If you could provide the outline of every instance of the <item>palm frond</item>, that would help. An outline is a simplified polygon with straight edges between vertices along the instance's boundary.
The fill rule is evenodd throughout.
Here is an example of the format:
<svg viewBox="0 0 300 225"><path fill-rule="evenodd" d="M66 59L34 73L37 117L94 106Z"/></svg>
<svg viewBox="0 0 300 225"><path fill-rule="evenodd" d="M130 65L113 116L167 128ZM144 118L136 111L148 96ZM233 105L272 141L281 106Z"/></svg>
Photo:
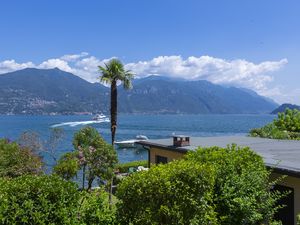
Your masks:
<svg viewBox="0 0 300 225"><path fill-rule="evenodd" d="M130 89L132 86L131 82L134 76L134 74L129 70L125 70L124 66L119 59L113 58L106 64L107 63L103 64L106 66L98 66L99 70L99 71L101 74L100 78L100 82L103 82L107 84L111 84L113 80L114 81L120 81L122 82L125 89Z"/></svg>

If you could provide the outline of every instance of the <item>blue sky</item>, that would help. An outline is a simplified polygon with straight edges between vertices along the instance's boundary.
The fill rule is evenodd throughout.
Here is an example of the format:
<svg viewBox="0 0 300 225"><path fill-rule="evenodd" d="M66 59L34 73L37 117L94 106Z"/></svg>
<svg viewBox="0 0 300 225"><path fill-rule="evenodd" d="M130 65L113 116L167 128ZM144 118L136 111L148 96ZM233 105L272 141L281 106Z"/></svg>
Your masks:
<svg viewBox="0 0 300 225"><path fill-rule="evenodd" d="M96 65L101 64L112 57L119 57L139 78L151 74L164 75L174 77L181 77L192 80L205 79L218 84L246 87L254 90L263 95L271 97L280 102L291 102L300 104L300 0L281 1L277 0L209 0L205 1L197 0L153 0L149 1L133 0L106 1L92 0L83 1L41 0L7 0L0 2L0 73L7 72L27 67L50 68L55 66L74 73L79 76L90 81L96 81L97 73Z"/></svg>

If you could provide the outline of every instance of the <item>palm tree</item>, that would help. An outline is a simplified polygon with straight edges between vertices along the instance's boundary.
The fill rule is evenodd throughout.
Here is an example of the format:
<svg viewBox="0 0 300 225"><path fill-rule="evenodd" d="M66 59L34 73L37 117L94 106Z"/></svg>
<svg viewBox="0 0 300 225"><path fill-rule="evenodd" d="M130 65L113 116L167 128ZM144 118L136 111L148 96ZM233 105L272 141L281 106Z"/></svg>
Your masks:
<svg viewBox="0 0 300 225"><path fill-rule="evenodd" d="M114 144L115 136L117 125L117 83L119 82L123 83L123 87L126 89L130 89L132 86L131 80L133 79L133 74L130 70L125 70L124 66L119 59L111 59L104 67L100 66L99 65L99 69L102 75L99 80L104 83L109 84L111 88L111 104L110 108L111 120L111 142L113 146ZM112 177L110 183L109 199L110 207L112 204L112 179L113 181Z"/></svg>
<svg viewBox="0 0 300 225"><path fill-rule="evenodd" d="M111 59L104 67L100 66L99 65L99 69L101 73L100 81L104 83L109 84L111 88L111 104L110 108L111 120L111 141L112 145L114 144L115 136L117 125L117 83L120 82L122 83L124 88L128 89L132 88L132 84L131 81L133 78L133 74L130 70L125 70L124 66L119 59Z"/></svg>

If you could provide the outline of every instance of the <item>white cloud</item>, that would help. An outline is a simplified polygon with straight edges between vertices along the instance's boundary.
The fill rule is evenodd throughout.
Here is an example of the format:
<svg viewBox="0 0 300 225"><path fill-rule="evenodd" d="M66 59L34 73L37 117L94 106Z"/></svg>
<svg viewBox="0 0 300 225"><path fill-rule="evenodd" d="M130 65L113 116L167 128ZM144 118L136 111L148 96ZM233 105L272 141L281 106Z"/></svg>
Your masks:
<svg viewBox="0 0 300 225"><path fill-rule="evenodd" d="M77 59L85 57L89 55L87 52L83 52L79 54L68 54L61 57L62 60L69 62L76 61Z"/></svg>
<svg viewBox="0 0 300 225"><path fill-rule="evenodd" d="M32 62L22 63L21 64L16 62L14 61L16 60L6 60L1 62L0 63L0 74L11 72L18 70L24 69L30 67L34 67L34 64Z"/></svg>
<svg viewBox="0 0 300 225"><path fill-rule="evenodd" d="M36 66L37 68L44 69L58 68L64 71L69 72L73 72L73 69L69 66L68 62L61 59L49 59L49 60L42 62L40 65Z"/></svg>
<svg viewBox="0 0 300 225"><path fill-rule="evenodd" d="M277 102L282 103L291 103L295 104L300 105L300 97L299 99L300 93L300 89L291 89L287 87L281 86L277 87L271 88L270 89L266 89L266 91L261 94L264 96L266 96L276 100Z"/></svg>
<svg viewBox="0 0 300 225"><path fill-rule="evenodd" d="M218 58L207 56L196 57L192 56L184 59L180 56L161 56L148 61L142 61L135 63L129 63L125 67L135 72L140 78L150 74L159 75L163 75L176 78L183 78L189 80L194 80L205 79L217 84L222 84L250 88L256 91L261 92L265 90L267 86L267 83L271 82L273 78L270 73L278 70L288 63L287 59L283 59L279 61L268 61L257 64L239 59L230 61Z"/></svg>
<svg viewBox="0 0 300 225"><path fill-rule="evenodd" d="M280 102L288 101L293 102L297 101L295 96L300 96L300 90L289 91L290 95L284 94L281 93L288 93L281 87L271 87L274 79L271 73L279 70L288 63L288 59L282 59L278 61L266 61L258 63L254 63L243 59L229 60L207 56L196 57L192 56L185 58L178 56L159 56L150 60L129 63L125 65L126 69L132 70L138 78L145 77L149 75L158 75L176 78L182 78L188 80L197 80L201 79L210 81L214 83L233 86L249 88L265 96L272 97ZM19 63L14 60L7 60L0 62L0 74L14 71L30 67L35 68L48 69L56 67L60 69L74 74L90 82L95 82L99 81L99 75L98 66L103 64L111 59L100 59L85 52L77 54L69 54L56 58L48 59L38 64L31 62Z"/></svg>
<svg viewBox="0 0 300 225"><path fill-rule="evenodd" d="M27 68L34 68L45 69L58 68L64 71L72 73L90 82L95 82L99 81L99 77L98 66L100 65L104 65L104 63L109 61L112 58L101 60L93 56L90 56L87 52L83 52L79 54L73 54L65 55L61 57L57 58L48 59L44 61L39 64L35 64L31 62L22 63L18 63L13 60L7 60L0 62L0 74L11 72Z"/></svg>

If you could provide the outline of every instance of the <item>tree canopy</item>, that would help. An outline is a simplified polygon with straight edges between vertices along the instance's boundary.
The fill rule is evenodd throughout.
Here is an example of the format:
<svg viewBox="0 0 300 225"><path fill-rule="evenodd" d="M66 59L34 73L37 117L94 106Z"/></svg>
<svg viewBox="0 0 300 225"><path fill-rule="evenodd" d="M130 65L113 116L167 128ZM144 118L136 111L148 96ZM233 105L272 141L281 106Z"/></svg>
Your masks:
<svg viewBox="0 0 300 225"><path fill-rule="evenodd" d="M99 178L103 180L107 180L112 176L114 167L117 162L117 155L114 149L110 144L106 143L104 139L100 135L96 129L92 127L85 127L75 133L73 141L74 152L64 154L60 159L54 169L56 173L66 179L70 179L75 176L80 168L84 169L83 170L83 176L87 175L88 185L88 189L90 189L95 178ZM83 189L84 187L84 180L83 182Z"/></svg>
<svg viewBox="0 0 300 225"><path fill-rule="evenodd" d="M91 192L85 191L78 191L78 187L75 182L66 181L57 176L44 175L40 176L25 175L12 179L8 179L0 178L0 224L30 225L33 224L55 224L90 225L94 224L105 225L114 224L114 208L110 210L107 200L107 194L102 189Z"/></svg>
<svg viewBox="0 0 300 225"><path fill-rule="evenodd" d="M100 81L104 83L109 84L111 85L114 81L118 81L122 82L124 88L126 89L130 89L132 86L131 81L133 78L133 73L129 70L125 70L124 66L121 61L115 58L113 59L112 59L103 67L104 66L99 66L99 69L101 73Z"/></svg>
<svg viewBox="0 0 300 225"><path fill-rule="evenodd" d="M251 130L250 132L250 136L257 137L269 138L278 139L291 139L300 140L300 111L296 109L292 110L290 109L286 109L285 112L279 113L277 118L275 118L273 122L268 124L261 128L256 128Z"/></svg>
<svg viewBox="0 0 300 225"><path fill-rule="evenodd" d="M164 165L160 165L150 169L149 172L138 172L123 180L119 186L117 192L117 197L121 200L117 206L117 212L118 222L125 225L129 224L160 225L166 224L170 225L185 224L215 224L215 215L212 204L212 200L214 176L209 175L214 173L211 167L207 165L194 164L188 161L178 161Z"/></svg>
<svg viewBox="0 0 300 225"><path fill-rule="evenodd" d="M63 181L61 178L53 176L30 176L23 176L13 179L0 179L0 218L1 224L15 224L19 225L40 224L73 224L77 219L77 207L80 195L75 184L70 182Z"/></svg>
<svg viewBox="0 0 300 225"><path fill-rule="evenodd" d="M149 171L136 173L122 181L117 190L117 195L119 199L117 214L118 221L122 224L177 224L181 225L198 224L219 224L223 225L236 224L247 224L251 225L262 224L270 224L273 220L273 216L277 208L276 203L281 194L275 192L271 192L271 185L269 182L269 173L265 167L262 158L248 148L240 148L233 145L226 148L200 148L194 152L190 152L184 159L175 161L164 165L153 166Z"/></svg>
<svg viewBox="0 0 300 225"><path fill-rule="evenodd" d="M43 165L42 160L33 150L28 147L22 146L15 142L11 142L6 139L0 139L0 177L17 177L23 175L33 174L34 175L41 174Z"/></svg>
<svg viewBox="0 0 300 225"><path fill-rule="evenodd" d="M276 203L279 197L276 192L271 192L272 184L269 180L270 173L266 168L262 158L248 147L237 147L236 145L232 145L225 148L214 147L208 148L200 148L194 152L190 152L185 159L186 160L194 162L196 164L207 164L213 166L215 173L215 178L213 199L213 203L219 224L263 224L272 221L273 216L277 209Z"/></svg>

